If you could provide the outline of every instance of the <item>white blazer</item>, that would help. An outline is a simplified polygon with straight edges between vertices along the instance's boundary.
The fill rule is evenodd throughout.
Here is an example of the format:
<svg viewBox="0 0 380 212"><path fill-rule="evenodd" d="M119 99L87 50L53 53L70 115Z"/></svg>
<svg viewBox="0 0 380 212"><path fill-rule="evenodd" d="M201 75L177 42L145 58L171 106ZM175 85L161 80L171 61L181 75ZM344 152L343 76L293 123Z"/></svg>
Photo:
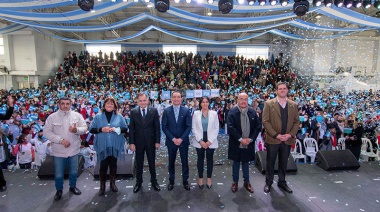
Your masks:
<svg viewBox="0 0 380 212"><path fill-rule="evenodd" d="M212 143L209 148L218 148L218 142L217 138L219 131L219 122L217 112L212 110L209 110L208 115L209 118L208 123L208 127L207 132L208 140ZM192 143L195 148L201 148L201 144L200 146L199 142L203 137L203 130L201 118L203 113L199 110L198 110L194 112L192 122L192 131L194 135L194 139L193 139Z"/></svg>

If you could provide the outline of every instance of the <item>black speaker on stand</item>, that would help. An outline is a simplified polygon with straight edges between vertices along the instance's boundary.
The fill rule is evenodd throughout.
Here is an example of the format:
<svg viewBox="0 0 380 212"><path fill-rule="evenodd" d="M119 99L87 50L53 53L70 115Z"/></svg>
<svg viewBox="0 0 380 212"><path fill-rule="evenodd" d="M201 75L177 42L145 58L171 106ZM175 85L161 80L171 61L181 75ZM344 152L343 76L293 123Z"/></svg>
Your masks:
<svg viewBox="0 0 380 212"><path fill-rule="evenodd" d="M119 177L134 177L135 173L135 164L134 155L136 153L131 154L125 154L125 156L124 160L117 159L117 171L116 176ZM99 163L97 163L94 169L94 178L98 180L99 176L100 160ZM109 168L108 171L107 178L109 173Z"/></svg>
<svg viewBox="0 0 380 212"><path fill-rule="evenodd" d="M264 175L266 170L266 160L267 152L265 151L257 151L255 155L255 165L258 170ZM286 173L291 174L296 174L297 172L297 167L295 162L291 154L290 153L288 160ZM278 173L278 156L276 159L274 170L275 174Z"/></svg>
<svg viewBox="0 0 380 212"><path fill-rule="evenodd" d="M54 179L54 157L52 156L47 156L44 162L42 163L37 175L40 179ZM85 161L84 157L81 155L79 155L78 158L78 177L82 174ZM64 174L64 178L67 179L69 176L68 172L68 168L66 166Z"/></svg>
<svg viewBox="0 0 380 212"><path fill-rule="evenodd" d="M334 170L355 170L360 168L360 165L356 158L351 151L346 149L347 150L321 150L317 152L316 157L317 165L323 169L327 171Z"/></svg>

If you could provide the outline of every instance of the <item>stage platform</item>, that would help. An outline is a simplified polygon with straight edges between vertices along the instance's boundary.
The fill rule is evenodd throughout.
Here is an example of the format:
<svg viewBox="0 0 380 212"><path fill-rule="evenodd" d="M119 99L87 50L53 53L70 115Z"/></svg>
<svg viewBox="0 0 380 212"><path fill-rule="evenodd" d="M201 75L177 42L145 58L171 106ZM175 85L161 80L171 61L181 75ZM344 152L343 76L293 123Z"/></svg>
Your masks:
<svg viewBox="0 0 380 212"><path fill-rule="evenodd" d="M79 178L77 184L83 195L77 196L68 193L68 183L66 179L63 199L57 202L53 200L55 189L53 180L39 180L36 171L26 172L19 170L15 172L5 171L5 176L8 183L8 191L0 193L0 211L5 212L36 211L135 211L143 212L154 211L244 211L329 211L380 211L380 166L378 162L361 163L361 168L356 171L337 171L327 172L315 165L307 164L298 164L298 173L294 175L288 175L287 180L294 193L288 194L281 191L274 183L271 194L264 194L263 189L265 178L254 166L250 166L250 177L255 193L250 194L242 186L242 180L239 184L239 191L235 194L230 191L231 179L231 167L228 163L214 167L213 188L200 190L197 185L196 166L190 166L190 182L192 186L190 191L186 191L183 187L180 179L176 181L175 188L170 192L166 190L167 180L166 169L159 168L158 180L163 191L157 192L151 189L149 183L149 172L144 173L143 190L136 194L133 193L134 179L120 179L116 182L119 189L118 193L109 192L108 182L106 196L98 197L99 182L94 180L90 171L85 171ZM179 177L180 167L176 166Z"/></svg>
<svg viewBox="0 0 380 212"><path fill-rule="evenodd" d="M144 178L143 189L135 195L132 189L136 179L121 178L116 181L120 192L114 193L109 190L109 183L107 182L106 196L100 197L96 194L99 190L99 181L95 180L92 175L93 170L86 170L78 179L77 187L82 191L82 195L78 196L73 195L68 192L68 180L65 180L63 198L57 202L52 199L55 193L54 180L39 180L36 170L29 171L19 170L15 172L4 170L8 186L8 191L0 193L0 212L43 211L97 211L101 212L108 211L135 211L142 212L157 211L161 212L174 211L205 211L209 212L218 211L244 212L253 211L297 211L301 212L316 211L334 212L339 211L380 211L380 167L379 162L362 162L359 170L349 171L325 171L314 164L298 164L298 173L294 175L287 175L288 184L293 190L293 194L284 193L274 184L271 193L267 194L263 192L265 181L265 176L258 172L254 165L250 165L250 180L255 191L252 195L243 188L242 176L239 185L238 193L232 193L230 189L232 179L230 161L221 159L226 157L224 144L216 153L216 159L219 158L219 165L214 166L213 179L213 185L211 189L200 190L197 185L197 174L195 162L195 150L190 148L190 176L191 190L187 191L183 188L182 183L180 165L176 165L177 180L174 188L171 192L166 189L168 179L165 148L161 149L159 153L159 163L157 167L158 181L162 190L158 192L151 189L149 181L150 177L148 167L144 167Z"/></svg>

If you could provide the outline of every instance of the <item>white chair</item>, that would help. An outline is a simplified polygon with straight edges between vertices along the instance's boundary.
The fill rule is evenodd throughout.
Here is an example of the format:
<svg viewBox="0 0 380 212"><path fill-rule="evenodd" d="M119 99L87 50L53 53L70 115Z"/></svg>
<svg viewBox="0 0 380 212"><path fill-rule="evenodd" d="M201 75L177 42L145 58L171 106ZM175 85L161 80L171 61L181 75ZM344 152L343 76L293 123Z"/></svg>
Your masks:
<svg viewBox="0 0 380 212"><path fill-rule="evenodd" d="M376 147L375 154L377 155L377 159L380 160L380 154L379 147L379 143L375 142L375 149Z"/></svg>
<svg viewBox="0 0 380 212"><path fill-rule="evenodd" d="M340 147L337 147L341 150L345 150L346 149L345 146L345 138L339 138L338 141L338 146Z"/></svg>
<svg viewBox="0 0 380 212"><path fill-rule="evenodd" d="M367 138L362 138L361 154L360 155L364 162L365 161L369 161L369 158L375 158L375 160L379 160L379 155L375 153L374 154L373 147L371 141Z"/></svg>
<svg viewBox="0 0 380 212"><path fill-rule="evenodd" d="M315 161L316 154L319 150L317 141L313 138L305 138L303 142L304 142L305 150L305 155L311 158L311 163L314 163Z"/></svg>
<svg viewBox="0 0 380 212"><path fill-rule="evenodd" d="M299 159L303 159L305 163L306 161L306 156L303 154L301 142L297 139L296 140L296 144L294 149L292 149L291 153L296 163L297 162L298 164L299 160Z"/></svg>

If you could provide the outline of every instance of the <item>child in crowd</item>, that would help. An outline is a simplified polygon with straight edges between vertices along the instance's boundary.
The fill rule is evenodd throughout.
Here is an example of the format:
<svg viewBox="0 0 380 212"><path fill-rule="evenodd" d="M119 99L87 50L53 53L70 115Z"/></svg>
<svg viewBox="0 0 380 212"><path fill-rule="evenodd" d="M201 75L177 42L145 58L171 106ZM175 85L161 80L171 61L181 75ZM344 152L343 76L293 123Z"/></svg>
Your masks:
<svg viewBox="0 0 380 212"><path fill-rule="evenodd" d="M31 163L34 161L35 157L35 152L33 147L31 143L28 142L28 139L26 134L23 134L19 136L18 144L16 146L13 150L13 155L17 156L20 169L30 169L31 167Z"/></svg>
<svg viewBox="0 0 380 212"><path fill-rule="evenodd" d="M96 152L90 148L89 143L84 141L84 142L81 143L81 147L80 152L79 154L84 156L85 160L84 169L90 168L95 166L96 161L95 160L94 156Z"/></svg>
<svg viewBox="0 0 380 212"><path fill-rule="evenodd" d="M322 150L328 150L337 149L337 141L336 130L334 126L332 125L330 125L323 138L322 145L321 151Z"/></svg>
<svg viewBox="0 0 380 212"><path fill-rule="evenodd" d="M36 158L35 163L37 166L41 166L41 165L45 160L47 155L50 155L52 151L51 148L51 142L44 137L43 134L43 130L39 130L38 134L34 141L34 146L36 154Z"/></svg>

